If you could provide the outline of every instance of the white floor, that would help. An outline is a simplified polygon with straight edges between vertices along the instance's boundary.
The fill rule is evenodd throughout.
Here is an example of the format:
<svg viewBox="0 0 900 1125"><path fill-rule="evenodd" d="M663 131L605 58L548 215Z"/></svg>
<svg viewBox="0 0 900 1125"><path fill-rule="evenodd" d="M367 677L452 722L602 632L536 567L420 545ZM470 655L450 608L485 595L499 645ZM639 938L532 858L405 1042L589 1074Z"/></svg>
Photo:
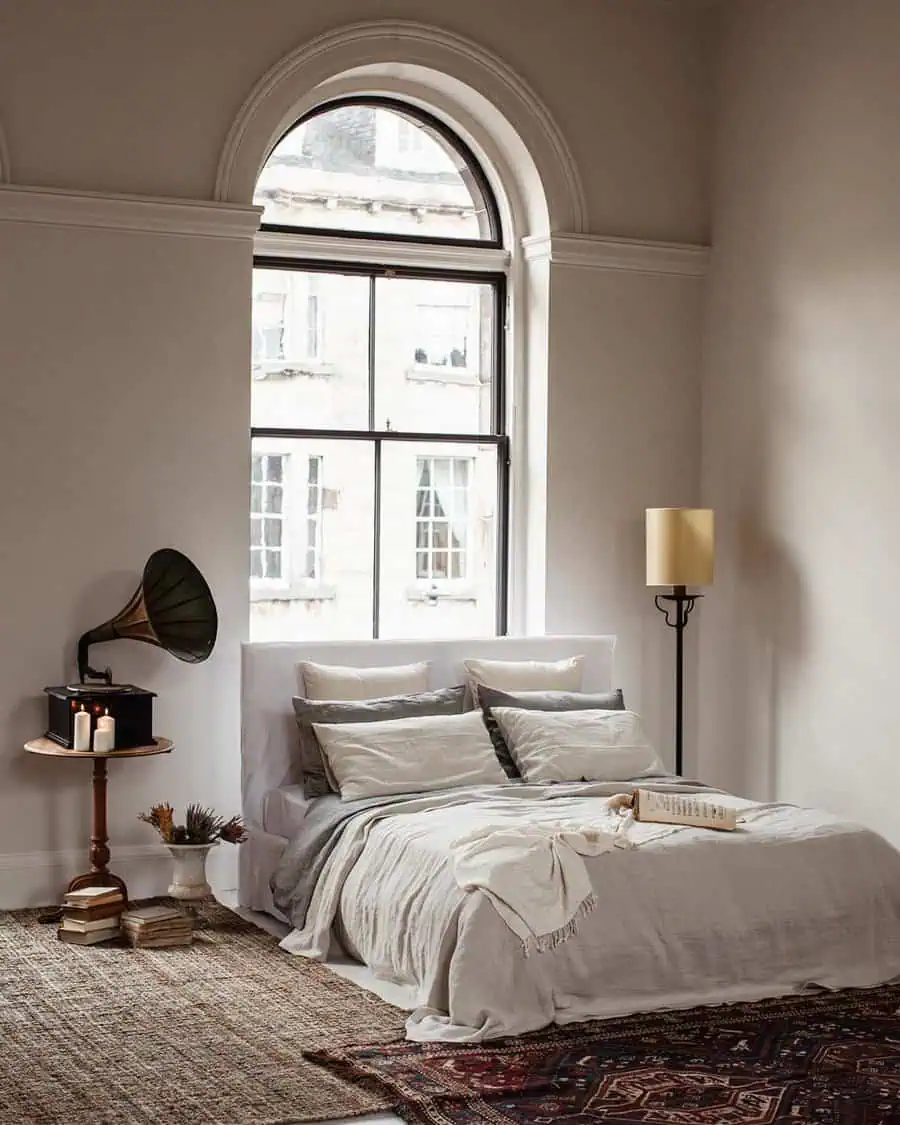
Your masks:
<svg viewBox="0 0 900 1125"><path fill-rule="evenodd" d="M376 980L365 966L349 960L332 960L326 963L331 970L361 986L375 992L388 1002L403 1007L401 991L390 985ZM239 907L236 891L217 892L217 898L222 904L276 937L284 937L289 931L290 927L271 916ZM350 1118L330 1119L323 1125L403 1125L402 1119L390 1113Z"/></svg>

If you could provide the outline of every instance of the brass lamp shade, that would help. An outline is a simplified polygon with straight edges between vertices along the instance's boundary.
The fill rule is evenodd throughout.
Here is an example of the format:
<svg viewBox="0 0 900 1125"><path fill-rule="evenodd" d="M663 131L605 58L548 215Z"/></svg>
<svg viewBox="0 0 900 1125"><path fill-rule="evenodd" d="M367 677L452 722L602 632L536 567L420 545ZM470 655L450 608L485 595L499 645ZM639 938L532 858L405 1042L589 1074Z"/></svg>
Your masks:
<svg viewBox="0 0 900 1125"><path fill-rule="evenodd" d="M701 587L712 585L714 576L715 534L715 512L711 509L671 508L646 509L646 586Z"/></svg>

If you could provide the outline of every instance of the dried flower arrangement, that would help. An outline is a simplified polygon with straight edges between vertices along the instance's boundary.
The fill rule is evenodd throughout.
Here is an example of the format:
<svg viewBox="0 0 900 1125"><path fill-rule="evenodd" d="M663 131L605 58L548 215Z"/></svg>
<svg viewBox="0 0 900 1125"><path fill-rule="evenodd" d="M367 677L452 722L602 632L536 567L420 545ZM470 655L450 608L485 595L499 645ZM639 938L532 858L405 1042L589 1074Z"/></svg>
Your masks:
<svg viewBox="0 0 900 1125"><path fill-rule="evenodd" d="M241 844L247 837L247 832L240 818L236 816L226 820L212 810L194 803L187 805L184 825L174 824L174 810L167 802L151 806L149 813L140 813L138 819L153 826L166 844L185 845L198 845L211 844L219 840L234 844Z"/></svg>

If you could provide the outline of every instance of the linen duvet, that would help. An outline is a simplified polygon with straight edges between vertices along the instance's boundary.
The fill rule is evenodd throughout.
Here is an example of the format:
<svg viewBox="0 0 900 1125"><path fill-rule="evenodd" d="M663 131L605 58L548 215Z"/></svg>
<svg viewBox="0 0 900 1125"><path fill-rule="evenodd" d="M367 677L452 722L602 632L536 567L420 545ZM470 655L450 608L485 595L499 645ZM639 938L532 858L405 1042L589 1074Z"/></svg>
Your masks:
<svg viewBox="0 0 900 1125"><path fill-rule="evenodd" d="M342 802L336 796L317 799L272 879L275 902L296 927L281 944L290 951L323 961L336 927L347 950L383 979L408 986L414 1006L406 1025L409 1039L471 1041L529 1032L545 1026L652 1010L758 999L804 989L872 986L900 975L900 854L874 832L826 813L783 804L756 804L694 783L667 777L639 780L642 787L708 795L738 810L739 830L731 833L624 821L607 803L612 794L631 791L631 783L569 783L539 786L516 783ZM459 839L562 825L591 829L597 840L607 833L611 844L581 858L591 895L559 941L530 952L490 892L459 883Z"/></svg>

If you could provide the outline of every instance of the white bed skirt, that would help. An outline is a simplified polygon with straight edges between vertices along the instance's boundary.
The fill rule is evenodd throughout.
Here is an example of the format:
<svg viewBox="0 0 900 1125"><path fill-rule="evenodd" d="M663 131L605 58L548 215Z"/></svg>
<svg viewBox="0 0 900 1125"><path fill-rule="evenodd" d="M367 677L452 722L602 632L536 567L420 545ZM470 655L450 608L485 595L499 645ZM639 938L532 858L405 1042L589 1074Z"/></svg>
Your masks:
<svg viewBox="0 0 900 1125"><path fill-rule="evenodd" d="M244 908L267 913L285 922L289 921L274 904L269 882L289 841L282 837L269 834L258 828L249 826L247 840L239 847L239 905Z"/></svg>

